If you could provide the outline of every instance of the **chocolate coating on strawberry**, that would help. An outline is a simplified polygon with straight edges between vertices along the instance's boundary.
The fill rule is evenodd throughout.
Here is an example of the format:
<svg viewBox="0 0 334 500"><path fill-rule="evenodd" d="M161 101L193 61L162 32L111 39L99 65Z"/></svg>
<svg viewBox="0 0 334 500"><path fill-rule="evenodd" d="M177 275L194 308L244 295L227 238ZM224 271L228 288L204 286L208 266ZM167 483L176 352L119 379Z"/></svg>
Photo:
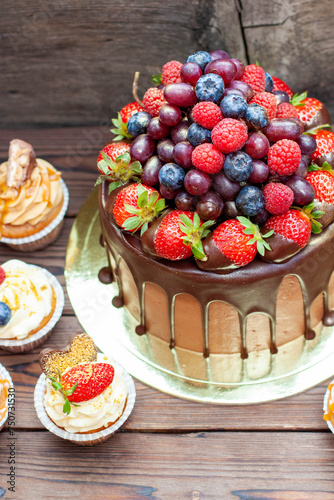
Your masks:
<svg viewBox="0 0 334 500"><path fill-rule="evenodd" d="M291 100L291 104L294 105L297 111L299 119L303 122L305 132L323 125L331 124L331 119L328 111L322 102L314 98L308 97L306 92L299 95L294 95Z"/></svg>

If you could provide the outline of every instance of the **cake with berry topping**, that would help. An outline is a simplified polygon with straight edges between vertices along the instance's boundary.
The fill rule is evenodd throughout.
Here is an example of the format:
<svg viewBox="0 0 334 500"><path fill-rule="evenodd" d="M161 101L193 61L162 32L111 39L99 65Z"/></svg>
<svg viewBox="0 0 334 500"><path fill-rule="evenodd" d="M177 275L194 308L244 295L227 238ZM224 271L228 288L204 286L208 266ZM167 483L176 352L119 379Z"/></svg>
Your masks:
<svg viewBox="0 0 334 500"><path fill-rule="evenodd" d="M190 365L193 378L206 379L208 360L213 381L240 381L245 375L241 360L249 358L258 359L259 370L252 368L246 376L257 378L265 372L274 374L276 357L289 365L319 340L323 327L334 325L334 263L330 257L334 247L334 177L332 172L334 135L327 110L305 94L296 97L286 83L268 74L257 64L246 65L222 51L207 52L201 51L188 57L184 64L173 60L164 67L161 78L155 75L154 80L159 86L147 90L141 103L143 109L133 114L123 126L128 140L121 155L113 155L117 142L107 145L100 153L98 167L100 174L99 206L103 240L118 291L113 305L122 306L137 320L136 334L145 334L152 344L176 354L185 373ZM239 365L239 370L228 370L231 361Z"/></svg>

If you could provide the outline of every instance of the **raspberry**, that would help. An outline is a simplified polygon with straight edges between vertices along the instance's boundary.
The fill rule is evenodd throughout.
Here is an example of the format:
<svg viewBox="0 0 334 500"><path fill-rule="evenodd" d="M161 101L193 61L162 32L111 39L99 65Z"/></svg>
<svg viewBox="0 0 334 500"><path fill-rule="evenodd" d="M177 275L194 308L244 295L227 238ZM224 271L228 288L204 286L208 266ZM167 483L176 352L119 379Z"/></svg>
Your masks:
<svg viewBox="0 0 334 500"><path fill-rule="evenodd" d="M293 97L294 93L286 83L280 79L276 77L272 77L274 84L273 91L283 91L287 93L289 95L290 99Z"/></svg>
<svg viewBox="0 0 334 500"><path fill-rule="evenodd" d="M247 128L244 123L238 120L231 118L225 118L216 125L212 131L211 135L213 144L221 151L224 153L230 153L238 150L242 148L246 141L248 136L247 133Z"/></svg>
<svg viewBox="0 0 334 500"><path fill-rule="evenodd" d="M268 153L267 162L271 174L277 173L280 175L288 175L296 171L299 165L301 158L301 153L299 145L294 141L287 139L282 139L277 142L270 148Z"/></svg>
<svg viewBox="0 0 334 500"><path fill-rule="evenodd" d="M199 125L207 129L213 129L215 125L223 119L222 113L219 107L215 103L207 101L197 103L194 107L192 111L192 116L195 122Z"/></svg>
<svg viewBox="0 0 334 500"><path fill-rule="evenodd" d="M291 104L286 102L282 102L277 106L276 117L277 118L288 118L292 117L294 118L298 118L298 113L295 107Z"/></svg>
<svg viewBox="0 0 334 500"><path fill-rule="evenodd" d="M279 215L287 212L292 204L294 198L294 194L291 188L281 183L272 183L274 182L268 184L263 188L263 192L265 201L265 209L270 213L274 215Z"/></svg>
<svg viewBox="0 0 334 500"><path fill-rule="evenodd" d="M0 286L3 283L6 277L6 275L4 270L0 265Z"/></svg>
<svg viewBox="0 0 334 500"><path fill-rule="evenodd" d="M160 108L165 104L168 104L164 97L163 90L156 87L151 87L145 92L143 99L144 106L146 110L150 115L152 117L158 116Z"/></svg>
<svg viewBox="0 0 334 500"><path fill-rule="evenodd" d="M182 63L178 61L174 60L168 62L163 66L162 71L162 82L165 86L180 81L180 72L182 65Z"/></svg>
<svg viewBox="0 0 334 500"><path fill-rule="evenodd" d="M252 64L245 67L245 70L240 80L250 85L255 92L264 92L266 83L265 71L259 66Z"/></svg>
<svg viewBox="0 0 334 500"><path fill-rule="evenodd" d="M219 172L222 168L224 163L225 157L214 145L209 143L205 143L200 145L196 147L192 153L192 162L195 167L209 174L214 174Z"/></svg>
<svg viewBox="0 0 334 500"><path fill-rule="evenodd" d="M255 103L260 105L265 108L268 114L268 119L271 120L275 118L277 106L277 102L275 97L273 93L267 92L259 92L251 99L250 104Z"/></svg>
<svg viewBox="0 0 334 500"><path fill-rule="evenodd" d="M141 106L135 101L133 101L122 108L120 112L121 118L123 123L127 123L130 117L134 114L141 111L144 111L144 108Z"/></svg>

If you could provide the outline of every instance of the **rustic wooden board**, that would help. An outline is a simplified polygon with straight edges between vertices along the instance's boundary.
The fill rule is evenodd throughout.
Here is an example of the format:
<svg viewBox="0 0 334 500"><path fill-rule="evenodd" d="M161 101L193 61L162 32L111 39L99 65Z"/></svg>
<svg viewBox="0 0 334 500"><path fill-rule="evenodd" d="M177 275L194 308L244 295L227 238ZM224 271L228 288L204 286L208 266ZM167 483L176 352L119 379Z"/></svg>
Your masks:
<svg viewBox="0 0 334 500"><path fill-rule="evenodd" d="M220 433L160 434L119 432L104 443L92 448L78 446L45 432L18 433L16 435L17 471L17 496L8 494L8 498L40 498L47 499L77 497L82 499L105 498L133 500L147 498L158 500L170 499L277 500L333 500L333 463L334 441L330 434L289 433L236 433L224 432ZM4 478L9 469L5 459L8 455L8 436L2 433L0 441L0 473Z"/></svg>

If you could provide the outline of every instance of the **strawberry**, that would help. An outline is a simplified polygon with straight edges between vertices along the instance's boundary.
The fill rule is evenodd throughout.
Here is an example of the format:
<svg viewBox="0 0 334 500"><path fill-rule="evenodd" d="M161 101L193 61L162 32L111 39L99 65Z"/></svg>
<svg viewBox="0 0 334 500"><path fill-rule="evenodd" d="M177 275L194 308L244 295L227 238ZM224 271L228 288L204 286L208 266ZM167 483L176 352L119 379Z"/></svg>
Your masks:
<svg viewBox="0 0 334 500"><path fill-rule="evenodd" d="M65 400L63 411L65 414L69 414L71 410L71 404L79 402L87 401L99 395L112 383L114 376L114 369L112 365L108 363L82 363L71 368L66 372L62 374L59 373L58 381L56 378L50 376L46 377L51 380L53 388L60 391Z"/></svg>
<svg viewBox="0 0 334 500"><path fill-rule="evenodd" d="M265 72L261 67L255 64L250 65L246 66L243 74L240 80L246 83L251 86L254 92L264 92L266 83Z"/></svg>
<svg viewBox="0 0 334 500"><path fill-rule="evenodd" d="M276 77L272 77L274 85L273 89L273 93L275 91L283 91L287 93L289 95L290 99L293 97L294 93L286 83L280 79Z"/></svg>
<svg viewBox="0 0 334 500"><path fill-rule="evenodd" d="M129 152L127 151L113 159L103 150L101 152L102 159L98 161L98 168L101 174L95 184L97 186L106 180L110 182L109 189L109 193L129 181L129 180L140 181L140 175L142 171L141 163L138 161L131 162L131 158Z"/></svg>
<svg viewBox="0 0 334 500"><path fill-rule="evenodd" d="M154 247L156 254L160 257L170 260L180 260L189 258L193 253L196 259L205 259L201 240L209 233L208 229L215 221L207 221L203 223L196 212L177 210L173 210L162 217L154 236Z"/></svg>
<svg viewBox="0 0 334 500"><path fill-rule="evenodd" d="M298 114L298 118L304 123L304 127L305 131L317 128L321 126L326 125L330 126L331 122L330 116L327 109L325 107L320 101L314 98L307 97L307 91L299 95L295 93L290 102L296 109Z"/></svg>
<svg viewBox="0 0 334 500"><path fill-rule="evenodd" d="M116 119L111 120L115 128L111 129L111 131L116 137L112 140L117 141L121 140L124 138L132 138L132 135L128 132L127 125L129 118L134 114L141 111L145 111L143 107L137 102L133 101L122 108L118 115Z"/></svg>
<svg viewBox="0 0 334 500"><path fill-rule="evenodd" d="M118 142L116 143L111 143L107 145L100 151L97 162L97 167L100 173L103 174L104 172L99 167L99 162L104 159L102 153L105 153L114 163L117 158L118 157L126 152L129 152L130 148L130 145L124 142Z"/></svg>
<svg viewBox="0 0 334 500"><path fill-rule="evenodd" d="M165 207L165 200L162 198L157 190L151 187L140 184L133 183L125 187L118 193L114 203L113 212L114 219L119 226L131 232L134 232L140 229L142 234L146 231L149 222L161 212Z"/></svg>
<svg viewBox="0 0 334 500"><path fill-rule="evenodd" d="M260 232L258 227L245 217L237 217L237 219L229 219L218 226L210 235L206 237L203 243L203 248L206 255L207 259L202 262L197 262L198 266L205 270L211 270L223 272L229 272L236 268L244 266L250 263L255 257L258 252L263 255L266 249L270 251L270 245L262 238L268 238L273 233L271 232L263 236Z"/></svg>
<svg viewBox="0 0 334 500"><path fill-rule="evenodd" d="M325 163L324 166L328 168L329 167L330 171L326 170L315 170L308 173L306 180L314 187L316 199L322 202L323 201L332 205L334 205L334 177L330 165Z"/></svg>
<svg viewBox="0 0 334 500"><path fill-rule="evenodd" d="M315 152L311 156L311 160L321 166L325 161L326 161L332 164L334 159L334 133L330 130L315 130L315 132L311 134L311 130L307 132L312 135L316 141L317 145Z"/></svg>
<svg viewBox="0 0 334 500"><path fill-rule="evenodd" d="M6 277L6 274L3 268L0 265L0 286L3 283Z"/></svg>

